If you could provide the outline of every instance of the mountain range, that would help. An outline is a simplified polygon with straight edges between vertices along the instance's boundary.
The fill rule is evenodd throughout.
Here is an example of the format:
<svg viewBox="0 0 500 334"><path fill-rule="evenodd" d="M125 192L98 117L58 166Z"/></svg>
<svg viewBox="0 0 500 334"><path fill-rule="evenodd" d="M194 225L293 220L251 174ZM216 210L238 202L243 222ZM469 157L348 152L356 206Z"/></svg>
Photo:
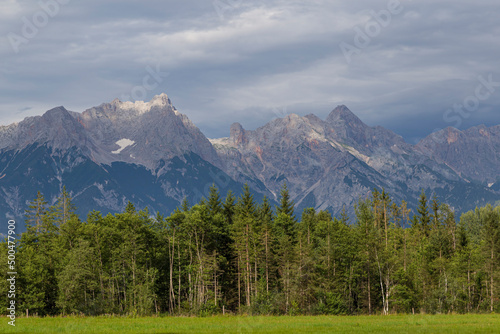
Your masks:
<svg viewBox="0 0 500 334"><path fill-rule="evenodd" d="M227 138L209 139L184 115L177 110L164 93L147 102L124 102L117 100L88 109L81 113L69 111L62 106L50 110L41 116L29 117L18 123L0 127L0 210L8 217L21 219L28 203L41 191L49 203L54 203L65 185L81 215L95 209L104 213L122 211L129 200L139 208L148 207L151 212L169 213L186 198L191 205L207 196L209 187L214 183L224 196L229 189L238 194L246 182L258 200L267 195L273 202L278 200L281 187L286 183L297 210L312 207L338 214L345 205L352 216L354 204L375 188L384 189L397 201L405 200L414 208L422 188L429 195L433 194L459 212L500 200L500 125L491 127L479 126L463 131L449 127L430 135L414 145L405 142L402 137L384 127L369 127L345 106L338 106L323 120L312 114L303 117L293 114L273 120L254 130L245 130L239 122L231 125Z"/></svg>

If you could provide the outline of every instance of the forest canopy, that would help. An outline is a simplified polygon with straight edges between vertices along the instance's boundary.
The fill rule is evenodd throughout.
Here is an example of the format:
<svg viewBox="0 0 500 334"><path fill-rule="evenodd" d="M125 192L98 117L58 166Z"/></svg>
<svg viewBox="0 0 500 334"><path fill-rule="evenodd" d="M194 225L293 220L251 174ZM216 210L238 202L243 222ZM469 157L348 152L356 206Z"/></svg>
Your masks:
<svg viewBox="0 0 500 334"><path fill-rule="evenodd" d="M40 192L30 204L25 217L26 231L18 237L16 259L18 275L18 312L42 315L75 314L95 315L108 314L148 315L153 314L192 315L209 315L221 313L243 313L256 315L341 314L438 313L498 312L500 308L500 207L486 206L463 214L457 223L453 210L435 198L429 200L423 190L415 213L404 203L395 203L385 191L374 190L368 198L359 200L355 207L356 217L352 222L345 213L333 218L330 213L309 208L297 214L285 184L281 192L279 205L273 208L267 198L257 204L247 185L238 199L230 191L223 199L214 185L207 198L191 206L186 201L169 216L151 215L146 208L138 211L130 201L122 213L102 215L94 210L83 221L77 216L69 194L64 189L56 204L49 206ZM1 246L3 275L7 272L7 245L4 240ZM6 276L0 283L3 292L7 290ZM1 307L6 310L8 299L4 296Z"/></svg>

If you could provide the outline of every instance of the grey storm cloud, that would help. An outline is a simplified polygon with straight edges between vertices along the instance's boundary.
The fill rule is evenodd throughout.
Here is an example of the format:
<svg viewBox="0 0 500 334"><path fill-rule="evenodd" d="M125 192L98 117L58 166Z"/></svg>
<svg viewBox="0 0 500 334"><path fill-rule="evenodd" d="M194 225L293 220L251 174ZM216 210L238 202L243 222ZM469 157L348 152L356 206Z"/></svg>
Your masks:
<svg viewBox="0 0 500 334"><path fill-rule="evenodd" d="M78 112L116 98L149 100L153 95L166 92L180 111L184 113L210 137L227 136L231 122L241 122L245 128L255 128L274 118L293 112L302 115L314 113L323 118L338 104L345 104L367 124L385 126L404 136L407 141L414 142L436 129L452 126L462 129L479 124L500 125L500 65L500 26L498 1L365 0L353 2L326 0L299 1L281 0L259 1L225 0L143 1L3 0L0 6L0 124L4 125L61 105ZM481 89L480 99L475 96L478 85L490 76L492 84ZM144 78L155 71L158 79L144 86Z"/></svg>

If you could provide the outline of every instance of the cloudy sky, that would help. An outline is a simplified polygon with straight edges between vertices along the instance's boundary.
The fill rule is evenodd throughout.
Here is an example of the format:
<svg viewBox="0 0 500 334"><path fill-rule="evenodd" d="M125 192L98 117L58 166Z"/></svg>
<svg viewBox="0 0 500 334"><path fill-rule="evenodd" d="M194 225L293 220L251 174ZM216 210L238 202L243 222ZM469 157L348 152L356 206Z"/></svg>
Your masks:
<svg viewBox="0 0 500 334"><path fill-rule="evenodd" d="M270 120L293 112L302 115L312 113L324 118L336 105L345 104L369 125L382 125L402 135L411 144L436 129L452 126L462 129L479 124L500 125L500 2L496 0L400 0L362 0L358 1L316 0L301 1L287 0L244 1L240 0L154 0L142 1L120 0L0 0L0 124L5 125L32 115L38 115L55 106L63 105L68 109L80 112L90 107L119 98L123 100L149 100L156 94L166 92L176 107L197 124L208 137L227 136L231 122L241 122L246 129L254 129Z"/></svg>

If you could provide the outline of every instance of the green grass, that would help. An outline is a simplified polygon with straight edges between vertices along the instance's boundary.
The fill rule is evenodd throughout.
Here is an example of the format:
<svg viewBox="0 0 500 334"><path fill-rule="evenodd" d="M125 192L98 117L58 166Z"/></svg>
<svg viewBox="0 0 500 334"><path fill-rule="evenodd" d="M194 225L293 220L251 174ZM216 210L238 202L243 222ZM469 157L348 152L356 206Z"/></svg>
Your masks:
<svg viewBox="0 0 500 334"><path fill-rule="evenodd" d="M43 318L17 318L15 328L7 324L7 318L2 316L0 326L0 333L159 333L198 333L202 334L219 333L285 333L289 334L304 333L500 333L500 315L402 315L398 316L349 316L343 317L325 316L309 317L305 316L289 317L224 317L220 316L203 318L175 317L153 317L135 318L113 317L65 317Z"/></svg>

